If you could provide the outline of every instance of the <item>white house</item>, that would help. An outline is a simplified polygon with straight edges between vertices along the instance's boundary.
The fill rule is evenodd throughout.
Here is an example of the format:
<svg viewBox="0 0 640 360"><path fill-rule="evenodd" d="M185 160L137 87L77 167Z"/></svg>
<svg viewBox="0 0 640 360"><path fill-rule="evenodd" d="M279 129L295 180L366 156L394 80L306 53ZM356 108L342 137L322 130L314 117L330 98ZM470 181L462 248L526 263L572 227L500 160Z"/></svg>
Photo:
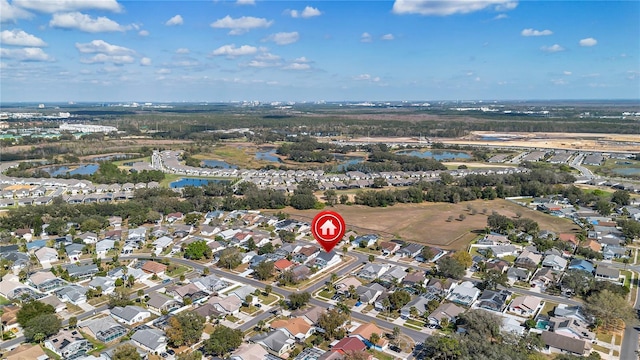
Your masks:
<svg viewBox="0 0 640 360"><path fill-rule="evenodd" d="M541 303L541 299L537 297L533 296L518 296L511 302L508 308L509 312L515 313L525 317L534 316Z"/></svg>
<svg viewBox="0 0 640 360"><path fill-rule="evenodd" d="M155 250L154 251L156 255L158 255L168 246L173 243L173 239L167 236L162 236L154 241L153 244L155 246Z"/></svg>
<svg viewBox="0 0 640 360"><path fill-rule="evenodd" d="M108 252L109 251L115 248L115 241L106 239L96 243L96 253L97 257L101 259L106 257Z"/></svg>
<svg viewBox="0 0 640 360"><path fill-rule="evenodd" d="M124 307L115 307L111 309L111 314L114 319L118 321L127 325L132 325L140 322L150 317L152 315L149 311L138 306L128 305Z"/></svg>
<svg viewBox="0 0 640 360"><path fill-rule="evenodd" d="M567 265L567 260L561 257L556 255L550 254L545 257L542 263L542 267L547 267L557 271L564 271Z"/></svg>
<svg viewBox="0 0 640 360"><path fill-rule="evenodd" d="M470 306L480 295L480 290L475 287L473 283L469 281L465 281L454 288L447 298L452 302L466 306Z"/></svg>
<svg viewBox="0 0 640 360"><path fill-rule="evenodd" d="M52 262L58 261L58 255L57 250L48 247L44 247L37 250L35 254L43 268L50 268Z"/></svg>

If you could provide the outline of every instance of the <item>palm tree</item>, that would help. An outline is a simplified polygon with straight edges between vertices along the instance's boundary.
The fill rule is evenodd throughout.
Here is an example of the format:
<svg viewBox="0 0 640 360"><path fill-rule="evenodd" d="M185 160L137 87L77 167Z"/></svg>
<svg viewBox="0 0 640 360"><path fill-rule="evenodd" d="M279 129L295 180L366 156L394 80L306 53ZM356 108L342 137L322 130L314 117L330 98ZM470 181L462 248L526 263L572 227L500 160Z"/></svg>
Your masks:
<svg viewBox="0 0 640 360"><path fill-rule="evenodd" d="M372 333L370 336L369 341L375 346L377 346L379 341L380 341L380 335L376 333Z"/></svg>

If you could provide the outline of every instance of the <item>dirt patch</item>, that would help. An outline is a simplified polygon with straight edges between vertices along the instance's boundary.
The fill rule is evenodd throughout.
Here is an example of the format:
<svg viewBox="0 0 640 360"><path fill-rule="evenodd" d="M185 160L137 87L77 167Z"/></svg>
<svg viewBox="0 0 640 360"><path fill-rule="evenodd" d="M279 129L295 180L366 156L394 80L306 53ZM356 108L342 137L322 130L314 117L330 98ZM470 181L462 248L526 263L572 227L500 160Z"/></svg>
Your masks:
<svg viewBox="0 0 640 360"><path fill-rule="evenodd" d="M394 238L431 245L453 250L464 249L480 233L484 230L487 224L487 215L495 211L505 216L514 217L518 213L539 223L541 229L545 229L557 232L573 232L579 230L578 226L569 220L555 217L523 207L506 200L499 199L491 201L480 200L455 204L445 203L400 204L385 208L373 208L357 205L348 206L344 205L338 205L331 209L338 212L344 217L349 229L352 229L360 234L377 233L387 239ZM293 218L310 221L318 210L302 210L288 209L284 212L291 214ZM471 215L468 205L477 211L476 215ZM460 222L459 215L464 213L465 219ZM453 221L448 221L449 217L453 217ZM486 209L486 215L481 213Z"/></svg>

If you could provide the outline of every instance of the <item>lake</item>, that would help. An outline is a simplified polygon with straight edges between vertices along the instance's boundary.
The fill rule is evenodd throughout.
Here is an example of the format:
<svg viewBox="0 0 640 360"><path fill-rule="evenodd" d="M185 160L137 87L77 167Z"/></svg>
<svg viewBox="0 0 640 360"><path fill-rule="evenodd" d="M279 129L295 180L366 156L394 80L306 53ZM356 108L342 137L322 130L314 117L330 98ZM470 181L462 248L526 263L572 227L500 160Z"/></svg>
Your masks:
<svg viewBox="0 0 640 360"><path fill-rule="evenodd" d="M75 175L90 175L95 173L99 168L99 164L87 164L78 167L72 171L68 166L53 166L47 167L40 169L48 173L53 177L66 174Z"/></svg>
<svg viewBox="0 0 640 360"><path fill-rule="evenodd" d="M210 183L222 183L229 182L228 180L212 179L190 178L182 178L169 184L171 188L180 188L188 186L193 186L197 187L206 185Z"/></svg>
<svg viewBox="0 0 640 360"><path fill-rule="evenodd" d="M255 158L258 160L262 160L281 163L283 161L277 156L276 155L276 149L271 149L271 150L259 152L256 153Z"/></svg>
<svg viewBox="0 0 640 360"><path fill-rule="evenodd" d="M423 158L431 158L440 161L444 160L465 159L470 159L471 157L470 155L464 152L435 151L431 151L427 150L426 151L412 150L403 150L396 153L398 154L412 156Z"/></svg>
<svg viewBox="0 0 640 360"><path fill-rule="evenodd" d="M615 168L617 169L613 169L613 172L617 174L629 176L640 176L640 168Z"/></svg>
<svg viewBox="0 0 640 360"><path fill-rule="evenodd" d="M347 156L339 154L334 154L334 158L340 162L336 167L336 171L340 172L345 171L348 166L351 165L355 164L362 163L365 159L362 157Z"/></svg>
<svg viewBox="0 0 640 360"><path fill-rule="evenodd" d="M232 169L236 169L239 168L235 165L230 164L224 161L216 160L203 160L203 163L205 167L213 168Z"/></svg>

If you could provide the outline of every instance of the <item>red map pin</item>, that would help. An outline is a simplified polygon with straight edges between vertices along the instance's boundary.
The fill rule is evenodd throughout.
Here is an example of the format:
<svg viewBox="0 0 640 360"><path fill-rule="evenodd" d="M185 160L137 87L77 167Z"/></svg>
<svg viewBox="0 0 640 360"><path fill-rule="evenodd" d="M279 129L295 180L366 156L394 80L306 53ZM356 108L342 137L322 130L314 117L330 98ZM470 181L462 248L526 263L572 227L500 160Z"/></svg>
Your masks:
<svg viewBox="0 0 640 360"><path fill-rule="evenodd" d="M346 226L345 222L341 215L333 211L322 211L315 216L311 225L311 230L314 237L327 253L329 252L334 248L336 244L340 242L345 234Z"/></svg>

